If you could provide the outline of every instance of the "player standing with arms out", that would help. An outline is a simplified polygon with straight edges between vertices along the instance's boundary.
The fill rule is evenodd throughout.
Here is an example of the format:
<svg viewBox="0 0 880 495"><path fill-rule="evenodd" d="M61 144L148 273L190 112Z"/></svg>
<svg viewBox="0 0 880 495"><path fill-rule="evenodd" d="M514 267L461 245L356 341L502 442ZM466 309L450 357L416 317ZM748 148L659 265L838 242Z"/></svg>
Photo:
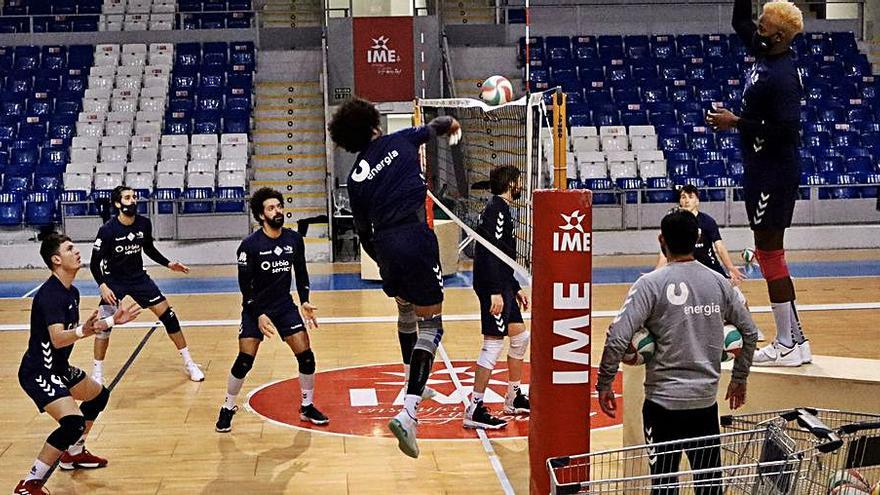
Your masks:
<svg viewBox="0 0 880 495"><path fill-rule="evenodd" d="M695 215L699 228L699 235L694 252L695 259L730 280L741 301L748 307L745 296L741 291L740 286L745 277L731 259L721 236L717 223L713 217L699 210L700 201L698 189L694 185L686 184L679 191L679 206ZM659 269L667 264L666 256L661 251L655 269ZM765 340L759 329L758 334L758 341Z"/></svg>
<svg viewBox="0 0 880 495"><path fill-rule="evenodd" d="M162 293L144 269L142 252L160 265L177 272L188 273L190 268L179 262L167 260L155 247L152 235L152 225L149 219L137 214L137 195L130 187L118 186L111 192L111 201L119 211L118 215L108 221L99 229L90 261L90 270L99 288L102 305L117 306L127 294L140 306L153 312L163 324L167 333L182 357L185 371L192 381L204 381L204 374L192 359L177 316ZM109 346L110 332L104 332L96 336L94 347L94 364L92 379L103 384L103 362Z"/></svg>
<svg viewBox="0 0 880 495"><path fill-rule="evenodd" d="M15 495L40 495L49 493L43 490L44 479L53 464L58 460L60 469L99 468L107 465L107 460L91 454L84 446L86 438L96 418L107 405L110 393L107 388L89 378L84 371L69 364L69 357L76 341L108 330L114 325L124 324L138 317L140 309L133 305L129 309L119 308L114 315L99 321L97 310L80 326L79 321L80 293L73 283L81 265L80 252L67 236L49 232L41 242L40 254L52 274L36 293L32 303L28 347L22 359L18 374L20 385L41 412L46 412L59 423L59 427L50 434L26 477L18 483L14 491ZM75 401L82 401L78 407Z"/></svg>
<svg viewBox="0 0 880 495"><path fill-rule="evenodd" d="M743 187L747 212L754 235L756 256L767 285L777 331L776 340L756 353L754 360L755 366L799 366L812 361L810 344L804 334L795 305L795 289L785 261L784 242L785 230L790 227L800 181L800 168L798 148L800 143L800 112L803 89L791 44L796 35L803 31L803 14L794 4L785 0L775 0L764 4L757 28L751 20L751 0L735 0L732 25L745 46L755 55L756 61L745 77L741 117L719 107L707 114L707 123L715 130L739 129L744 161L744 176Z"/></svg>
<svg viewBox="0 0 880 495"><path fill-rule="evenodd" d="M530 334L525 325L519 308L528 309L529 298L516 279L512 268L481 244L476 243L473 267L473 286L480 303L483 344L478 358L472 397L464 417L464 426L468 428L499 429L505 427L507 422L491 415L483 402L484 395L495 365L503 349L505 336L509 337L510 343L507 358L509 380L503 412L507 414L528 414L530 410L529 400L520 390L524 358L528 347ZM522 183L519 170L511 165L493 169L490 173L490 188L492 196L481 214L478 232L506 255L516 260L516 242L510 204L519 199L522 191Z"/></svg>
<svg viewBox="0 0 880 495"><path fill-rule="evenodd" d="M617 402L611 387L623 356L637 330L644 326L655 339L655 355L646 365L644 388L645 396L642 412L646 444L652 444L719 434L717 391L721 374L721 358L724 347L724 322L729 321L739 328L743 338L742 351L735 359L726 397L732 410L745 404L749 371L757 340L757 328L729 281L694 258L694 248L699 235L697 222L693 214L677 208L662 219L659 243L669 262L666 266L640 277L629 290L624 303L608 330L596 386L602 411L611 418L616 416ZM716 439L711 441L693 442L687 448L658 446L649 459L651 475L677 472L683 449L693 470L708 470L694 477L696 495L721 495L721 451ZM654 485L674 485L676 478L672 475L654 479ZM676 495L679 490L671 488L654 488L652 495Z"/></svg>
<svg viewBox="0 0 880 495"><path fill-rule="evenodd" d="M400 450L410 457L418 457L419 453L416 437L417 411L432 369L435 353L443 335L442 318L443 284L437 237L424 220L427 188L420 166L419 147L437 135L450 135L450 144L457 144L461 134L459 122L448 116L436 118L426 125L384 135L380 126L380 114L372 103L354 97L345 103L335 113L328 127L331 137L335 144L357 156L347 182L354 222L362 245L369 256L378 263L385 294L396 299L400 321L413 321L409 313L414 313L416 325L398 325L398 334L404 363L409 365L403 410L390 421L389 428L398 439Z"/></svg>
<svg viewBox="0 0 880 495"><path fill-rule="evenodd" d="M231 432L231 420L237 409L235 402L247 374L251 369L263 338L270 338L277 333L293 352L298 363L301 394L300 419L318 425L327 424L330 420L313 405L316 362L310 344L307 328L317 328L316 307L309 302L309 279L305 257L305 247L303 239L296 231L284 228L283 197L281 193L269 188L261 188L254 193L250 201L251 212L261 227L243 240L237 250L239 287L242 294L242 318L239 333L239 352L232 366L228 379L226 400L221 409L214 429L219 432ZM290 294L293 276L305 319L305 323Z"/></svg>

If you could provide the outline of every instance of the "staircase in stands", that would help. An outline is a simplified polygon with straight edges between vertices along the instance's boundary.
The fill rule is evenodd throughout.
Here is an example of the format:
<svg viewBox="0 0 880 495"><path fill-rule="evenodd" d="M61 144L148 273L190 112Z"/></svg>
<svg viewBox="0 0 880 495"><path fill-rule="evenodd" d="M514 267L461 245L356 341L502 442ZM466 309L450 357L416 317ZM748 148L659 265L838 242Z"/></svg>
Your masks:
<svg viewBox="0 0 880 495"><path fill-rule="evenodd" d="M263 27L283 27L288 28L317 27L321 25L321 17L323 13L322 0L267 0L262 7L262 13Z"/></svg>

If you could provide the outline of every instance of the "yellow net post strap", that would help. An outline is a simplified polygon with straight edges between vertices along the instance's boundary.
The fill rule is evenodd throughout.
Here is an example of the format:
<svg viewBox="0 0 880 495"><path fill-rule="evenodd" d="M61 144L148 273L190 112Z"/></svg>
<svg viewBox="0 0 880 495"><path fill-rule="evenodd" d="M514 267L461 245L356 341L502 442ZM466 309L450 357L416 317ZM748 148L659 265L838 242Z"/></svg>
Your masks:
<svg viewBox="0 0 880 495"><path fill-rule="evenodd" d="M567 146L567 119L565 109L565 103L566 95L560 91L556 91L553 96L553 139L554 151L553 155L554 159L554 188L562 190L567 188L567 158L566 154Z"/></svg>

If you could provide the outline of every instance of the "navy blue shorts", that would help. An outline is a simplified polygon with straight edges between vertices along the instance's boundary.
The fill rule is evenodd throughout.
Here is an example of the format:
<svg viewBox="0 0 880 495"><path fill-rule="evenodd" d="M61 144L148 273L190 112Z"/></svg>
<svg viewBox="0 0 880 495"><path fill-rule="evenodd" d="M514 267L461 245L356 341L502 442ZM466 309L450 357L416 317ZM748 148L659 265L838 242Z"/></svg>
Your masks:
<svg viewBox="0 0 880 495"><path fill-rule="evenodd" d="M19 369L18 376L20 385L25 392L34 402L41 414L47 405L61 398L70 396L69 389L80 383L87 378L86 373L79 368L70 365L65 372L59 374L40 366L29 366L23 364Z"/></svg>
<svg viewBox="0 0 880 495"><path fill-rule="evenodd" d="M798 186L791 187L745 187L743 191L748 218L752 230L782 230L790 227L792 222L794 208L798 197Z"/></svg>
<svg viewBox="0 0 880 495"><path fill-rule="evenodd" d="M106 280L107 285L114 293L119 302L127 295L131 297L140 307L146 309L167 300L160 290L150 277L145 275L144 277L133 281L128 281ZM102 300L100 304L109 304Z"/></svg>
<svg viewBox="0 0 880 495"><path fill-rule="evenodd" d="M417 306L431 306L443 302L443 290L442 269L440 263L438 242L435 233L424 223L412 223L375 233L374 242L384 292L391 297L398 297Z"/></svg>
<svg viewBox="0 0 880 495"><path fill-rule="evenodd" d="M284 339L306 329L298 308L295 306L286 310L274 311L267 312L267 314L278 331L281 338ZM239 338L255 338L263 341L264 336L260 330L257 319L251 316L247 312L242 311L241 325L239 332Z"/></svg>
<svg viewBox="0 0 880 495"><path fill-rule="evenodd" d="M482 292L476 292L480 304L481 324L482 334L486 336L504 337L508 335L508 324L524 323L520 308L516 299L516 293L510 289L502 289L503 308L501 314L497 316L490 314L491 302L491 294Z"/></svg>

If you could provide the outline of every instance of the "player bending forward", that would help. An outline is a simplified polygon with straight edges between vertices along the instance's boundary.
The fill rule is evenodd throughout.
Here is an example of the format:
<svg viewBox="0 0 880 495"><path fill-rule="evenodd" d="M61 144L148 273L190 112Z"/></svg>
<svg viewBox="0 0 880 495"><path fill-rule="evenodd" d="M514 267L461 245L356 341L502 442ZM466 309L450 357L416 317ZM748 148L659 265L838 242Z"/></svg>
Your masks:
<svg viewBox="0 0 880 495"><path fill-rule="evenodd" d="M177 272L189 273L189 268L180 262L167 260L155 247L152 235L152 225L149 219L137 214L137 195L130 187L118 186L111 192L111 201L119 211L118 215L107 222L99 229L90 261L90 270L99 288L102 305L116 307L127 294L142 308L148 308L163 324L169 337L177 348L182 358L185 371L192 381L204 381L204 374L192 358L176 314L162 293L144 269L142 252L160 265ZM102 332L96 336L94 343L94 364L92 378L99 383L103 383L103 363L109 346L110 332Z"/></svg>
<svg viewBox="0 0 880 495"><path fill-rule="evenodd" d="M114 315L99 321L97 310L80 326L79 321L80 291L72 284L81 266L80 252L67 236L51 232L41 241L40 254L52 274L36 293L32 303L28 346L20 365L18 376L21 387L34 402L41 413L46 411L60 426L50 434L25 478L18 483L13 493L17 495L41 495L49 493L43 489L44 478L57 460L61 469L99 468L107 465L107 460L92 454L85 448L86 437L100 412L106 407L110 392L106 387L88 377L84 371L68 363L75 341L109 330L114 325L124 324L138 317L140 309L133 305L129 309L119 308Z"/></svg>
<svg viewBox="0 0 880 495"><path fill-rule="evenodd" d="M480 303L483 343L477 363L473 393L464 418L464 426L470 428L499 429L505 427L507 422L491 415L483 402L484 394L496 362L502 351L505 336L509 337L509 348L507 358L509 381L503 410L505 414L528 414L530 410L529 400L520 390L524 357L528 348L530 332L525 327L519 308L528 309L529 299L514 276L513 269L480 243L477 242L473 266L474 288ZM482 212L478 232L494 246L511 258L516 259L516 248L510 204L520 198L522 187L520 173L515 166L503 166L490 171L490 188L493 195Z"/></svg>
<svg viewBox="0 0 880 495"><path fill-rule="evenodd" d="M237 252L239 288L242 294L242 314L238 340L239 351L228 376L226 400L220 410L215 429L219 432L230 432L233 414L237 411L236 400L247 374L251 369L263 338L270 338L277 333L293 352L298 362L301 394L300 419L318 425L328 424L329 420L313 403L316 363L310 344L307 328L317 328L316 309L309 301L309 283L303 239L298 233L284 227L283 197L281 193L269 188L261 188L254 193L249 202L252 214L262 227L242 240ZM305 318L305 322L290 294L293 270L297 291Z"/></svg>
<svg viewBox="0 0 880 495"><path fill-rule="evenodd" d="M425 126L401 130L385 136L380 128L380 114L372 103L355 97L342 105L334 115L328 127L332 139L339 146L357 156L347 182L355 225L362 245L369 256L377 262L385 293L396 299L400 321L409 321L408 326L398 325L399 340L404 363L409 365L404 408L389 423L389 428L398 439L400 450L410 457L418 457L419 451L416 439L417 411L432 369L435 353L443 335L442 316L443 286L437 237L424 220L427 189L420 166L419 147L437 135L450 135L450 144L456 144L460 136L460 124L452 117L438 117ZM410 325L414 315L415 325Z"/></svg>

